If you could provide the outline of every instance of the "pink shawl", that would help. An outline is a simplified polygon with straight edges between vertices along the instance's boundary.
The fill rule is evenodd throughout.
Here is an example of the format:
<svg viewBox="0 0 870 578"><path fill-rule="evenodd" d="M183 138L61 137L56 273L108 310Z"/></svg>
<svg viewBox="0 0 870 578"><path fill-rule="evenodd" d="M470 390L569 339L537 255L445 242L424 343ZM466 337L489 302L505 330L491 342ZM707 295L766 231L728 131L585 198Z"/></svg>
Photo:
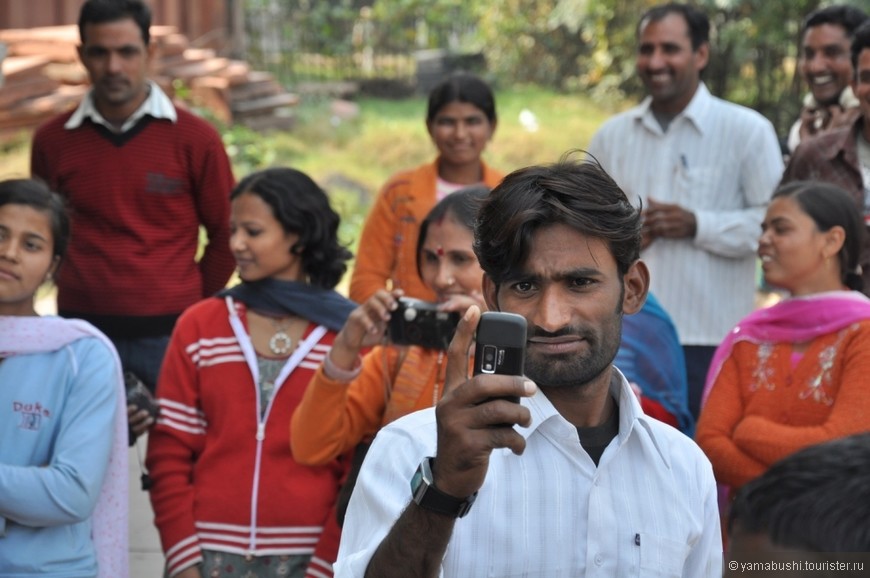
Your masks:
<svg viewBox="0 0 870 578"><path fill-rule="evenodd" d="M113 446L106 475L92 519L92 530L98 562L98 578L116 578L128 576L128 464L126 403L121 365L115 354L117 371L117 407ZM50 317L30 317L0 316L0 357L5 357L55 351L79 339L89 336L99 338L115 353L115 348L101 332L85 321Z"/></svg>
<svg viewBox="0 0 870 578"><path fill-rule="evenodd" d="M753 343L797 343L809 341L817 337L833 333L857 321L870 319L870 299L857 291L831 291L803 297L788 298L773 306L757 310L745 317L725 338L715 352L707 377L701 404L705 403L712 387L725 361L730 355L735 344L741 341L747 340Z"/></svg>

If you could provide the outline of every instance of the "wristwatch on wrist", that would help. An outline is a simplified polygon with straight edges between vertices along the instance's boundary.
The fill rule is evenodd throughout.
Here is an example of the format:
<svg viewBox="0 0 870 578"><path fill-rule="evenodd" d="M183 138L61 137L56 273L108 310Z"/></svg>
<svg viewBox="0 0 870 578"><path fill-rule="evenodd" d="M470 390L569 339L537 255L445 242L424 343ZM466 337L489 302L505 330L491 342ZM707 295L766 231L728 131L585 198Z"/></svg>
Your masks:
<svg viewBox="0 0 870 578"><path fill-rule="evenodd" d="M464 517L470 510L477 496L477 492L466 498L462 499L451 496L442 492L435 487L433 479L432 468L433 457L426 457L420 464L411 480L410 486L414 502L423 508L443 515L458 518Z"/></svg>

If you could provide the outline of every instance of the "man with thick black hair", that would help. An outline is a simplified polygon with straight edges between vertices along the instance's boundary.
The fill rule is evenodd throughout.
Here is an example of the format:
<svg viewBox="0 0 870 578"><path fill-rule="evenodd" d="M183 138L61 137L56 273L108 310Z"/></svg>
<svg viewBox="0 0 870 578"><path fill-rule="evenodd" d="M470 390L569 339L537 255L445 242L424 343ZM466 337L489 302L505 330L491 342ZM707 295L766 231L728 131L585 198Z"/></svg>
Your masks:
<svg viewBox="0 0 870 578"><path fill-rule="evenodd" d="M721 573L721 536L712 467L694 442L673 428L645 415L625 378L612 364L618 349L623 315L636 313L643 305L650 278L645 264L638 259L641 235L640 213L598 163L562 161L551 166L533 166L509 174L482 204L475 230L475 250L484 273L484 296L488 309L520 314L527 320L526 376L482 374L468 379L468 354L481 313L475 305L466 313L449 348L444 396L436 408L413 413L380 430L365 460L349 505L335 576L399 577L532 576L634 576L643 568L687 578L718 577Z"/></svg>

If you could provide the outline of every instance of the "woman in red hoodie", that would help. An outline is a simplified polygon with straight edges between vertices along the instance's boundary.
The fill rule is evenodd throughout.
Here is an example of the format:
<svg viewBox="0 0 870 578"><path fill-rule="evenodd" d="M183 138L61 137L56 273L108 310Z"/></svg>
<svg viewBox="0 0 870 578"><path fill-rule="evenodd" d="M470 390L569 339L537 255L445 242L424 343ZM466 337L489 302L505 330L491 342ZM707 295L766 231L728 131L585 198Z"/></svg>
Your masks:
<svg viewBox="0 0 870 578"><path fill-rule="evenodd" d="M354 305L333 290L345 271L350 252L337 241L338 216L331 208L325 194L309 177L294 169L276 168L258 172L242 180L232 193L231 246L242 283L189 308L177 322L157 386L161 415L150 434L147 463L153 479L151 498L170 576L185 578L330 576L339 541L333 505L348 462L337 458L315 467L301 465L291 456L288 423L313 375L328 351Z"/></svg>

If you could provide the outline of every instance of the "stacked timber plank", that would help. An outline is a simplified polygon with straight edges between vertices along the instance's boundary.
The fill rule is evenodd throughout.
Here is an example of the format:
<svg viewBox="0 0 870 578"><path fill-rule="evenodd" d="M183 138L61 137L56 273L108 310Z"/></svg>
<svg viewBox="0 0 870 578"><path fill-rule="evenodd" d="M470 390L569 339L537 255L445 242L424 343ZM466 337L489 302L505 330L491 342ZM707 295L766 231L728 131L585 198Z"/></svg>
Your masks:
<svg viewBox="0 0 870 578"><path fill-rule="evenodd" d="M292 122L291 108L298 103L298 96L287 92L269 73L251 70L247 62L220 57L211 49L191 48L187 38L173 27L153 26L150 32L157 48L150 77L180 104L203 109L220 122L227 124L241 123L257 130L289 128ZM1 30L0 42L6 45L9 55L1 62L4 83L0 89L0 139L24 130L32 129L53 116L76 107L88 88L87 73L79 62L76 48L79 42L77 26L58 26L40 28Z"/></svg>

